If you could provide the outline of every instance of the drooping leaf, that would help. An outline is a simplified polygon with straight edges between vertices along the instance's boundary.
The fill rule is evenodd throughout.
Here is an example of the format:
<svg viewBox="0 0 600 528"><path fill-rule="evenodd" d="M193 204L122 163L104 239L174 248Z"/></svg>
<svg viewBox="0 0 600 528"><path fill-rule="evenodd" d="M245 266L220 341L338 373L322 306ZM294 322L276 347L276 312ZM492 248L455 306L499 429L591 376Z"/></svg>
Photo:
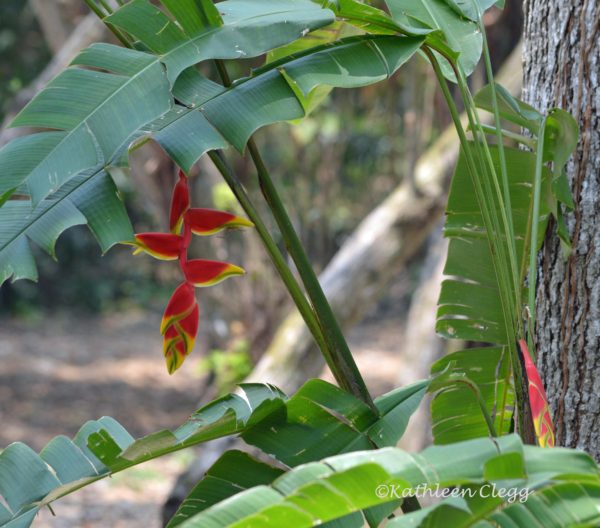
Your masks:
<svg viewBox="0 0 600 528"><path fill-rule="evenodd" d="M70 67L59 75L23 109L11 123L13 127L32 127L54 129L49 132L41 132L15 140L0 150L0 194L25 183L35 205L70 179L87 170L98 169L110 162L135 131L168 111L173 104L164 70L154 56L106 44L94 44L79 54ZM82 67L100 68L107 71L88 70Z"/></svg>
<svg viewBox="0 0 600 528"><path fill-rule="evenodd" d="M192 6L165 2L179 24L145 0L133 0L116 11L107 21L133 35L146 38L145 49L155 51L156 55L105 44L94 44L79 54L70 67L53 80L15 119L12 125L52 129L16 139L0 150L0 206L18 189L24 188L35 205L80 174L100 175L105 167L119 162L130 143L144 133L144 127L153 121L163 119L173 103L170 86L184 69L208 58L234 58L257 55L298 38L302 32L326 25L333 21L333 13L306 0L287 0L278 3L232 0L218 4L224 19L204 1L201 9L194 10L195 16L184 18L182 13ZM15 278L36 278L35 264L23 238L5 250L3 275ZM57 225L48 219L48 226L53 232L84 221L73 213ZM51 212L40 209L40 219ZM15 212L23 207L11 205L9 209ZM23 219L10 217L10 222L17 223ZM121 240L132 238L129 234Z"/></svg>
<svg viewBox="0 0 600 528"><path fill-rule="evenodd" d="M418 23L434 30L440 30L449 48L458 54L458 61L467 76L473 72L480 58L482 50L482 35L476 23L461 16L444 0L385 0L395 21L408 26ZM447 61L442 57L438 55L444 75L450 80L455 80L454 72ZM435 33L428 37L432 42L438 43L439 38Z"/></svg>
<svg viewBox="0 0 600 528"><path fill-rule="evenodd" d="M183 95L177 97L190 108L177 106L165 119L153 125L154 138L186 172L208 150L225 148L230 144L242 151L250 135L260 127L276 122L297 119L305 115L302 97L306 97L319 85L349 88L367 85L388 78L417 51L424 39L409 37L384 37L356 37L340 41L308 55L283 63L277 62L258 70L249 78L240 80L227 90L214 88L208 92L192 88L195 81L206 84L203 79L191 74L187 77L183 93L193 98L184 100Z"/></svg>
<svg viewBox="0 0 600 528"><path fill-rule="evenodd" d="M0 511L0 526L25 527L30 525L36 512L45 505L83 486L153 458L219 437L238 433L264 419L284 414L285 396L271 385L250 384L241 387L241 396L230 395L217 400L195 412L186 423L174 431L164 430L136 440L115 420L106 417L86 423L72 441L64 436L55 438L38 455L23 443L13 443L0 453L0 494L7 502L11 510L8 517Z"/></svg>
<svg viewBox="0 0 600 528"><path fill-rule="evenodd" d="M12 277L12 281L23 278L37 280L37 271L29 243L33 242L54 256L54 248L57 239L64 230L76 225L87 224L105 253L115 243L133 239L133 230L123 204L112 179L105 171L87 176L83 174L72 179L57 192L35 206L28 200L10 200L0 208L0 284Z"/></svg>
<svg viewBox="0 0 600 528"><path fill-rule="evenodd" d="M395 445L404 432L410 417L420 402L426 390L427 382L420 382L385 395L374 401L381 414L378 418L368 406L340 389L319 380L312 380L303 386L287 403L287 416L285 421L277 424L265 423L242 434L242 438L247 442L274 456L279 460L290 466L295 466L335 454L363 449Z"/></svg>
<svg viewBox="0 0 600 528"><path fill-rule="evenodd" d="M215 19L210 29L201 28L192 34L192 26L187 21L187 34L162 11L147 0L132 0L107 17L106 21L138 39L160 57L160 61L166 66L169 80L173 85L184 69L207 59L237 59L254 57L297 39L304 33L327 25L334 21L334 13L307 0L279 0L275 3L268 0L228 0L218 4L218 10L222 18L222 26Z"/></svg>

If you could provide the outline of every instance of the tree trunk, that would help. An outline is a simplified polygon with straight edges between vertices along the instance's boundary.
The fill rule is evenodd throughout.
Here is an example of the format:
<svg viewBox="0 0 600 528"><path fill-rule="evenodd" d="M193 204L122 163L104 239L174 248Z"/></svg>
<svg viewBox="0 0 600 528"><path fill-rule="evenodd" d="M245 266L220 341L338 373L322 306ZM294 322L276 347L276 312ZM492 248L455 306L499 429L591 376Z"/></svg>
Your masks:
<svg viewBox="0 0 600 528"><path fill-rule="evenodd" d="M584 449L600 461L600 168L600 121L598 114L600 103L600 46L599 41L600 3L595 0L525 0L526 16L524 55L524 95L526 100L542 111L558 106L572 113L579 123L581 133L577 150L568 166L568 174L577 209L567 220L573 243L573 254L566 260L561 256L558 238L549 231L540 258L537 316L538 363L545 383L555 423L557 444L565 446Z"/></svg>

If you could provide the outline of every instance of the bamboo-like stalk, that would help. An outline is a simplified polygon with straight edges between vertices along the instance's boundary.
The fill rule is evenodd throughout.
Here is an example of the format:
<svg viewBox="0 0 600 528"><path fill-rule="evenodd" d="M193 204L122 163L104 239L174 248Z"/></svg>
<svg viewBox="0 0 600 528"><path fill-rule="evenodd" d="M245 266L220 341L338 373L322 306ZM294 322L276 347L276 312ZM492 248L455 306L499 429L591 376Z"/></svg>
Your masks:
<svg viewBox="0 0 600 528"><path fill-rule="evenodd" d="M317 276L298 236L281 198L253 138L249 138L247 147L257 171L260 188L277 224L288 251L297 269L311 303L326 343L326 350L322 350L326 357L329 366L336 380L340 386L364 402L377 412L375 405L358 368L334 313L320 284ZM220 60L214 60L224 86L231 86L231 80L224 63Z"/></svg>

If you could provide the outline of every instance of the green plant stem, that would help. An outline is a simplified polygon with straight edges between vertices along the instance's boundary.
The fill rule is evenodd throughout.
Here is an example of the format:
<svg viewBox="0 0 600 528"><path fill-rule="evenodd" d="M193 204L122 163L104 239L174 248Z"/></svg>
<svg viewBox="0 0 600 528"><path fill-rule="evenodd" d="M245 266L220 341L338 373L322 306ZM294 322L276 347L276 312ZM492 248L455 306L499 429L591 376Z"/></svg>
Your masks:
<svg viewBox="0 0 600 528"><path fill-rule="evenodd" d="M107 6L103 3L108 13L104 13L98 6L94 0L84 0L86 4L95 15L102 21L103 21L108 28L114 35L124 46L128 48L132 48L132 44L126 36L119 30L106 21L104 20L112 11L109 6Z"/></svg>
<svg viewBox="0 0 600 528"><path fill-rule="evenodd" d="M441 88L446 101L461 144L465 153L465 157L473 182L485 225L488 226L492 223L489 217L490 210L485 200L485 194L475 168L476 166L461 122L459 113L448 87L438 62L431 50L425 48L424 51L431 63ZM518 428L520 432L524 431L524 415L526 404L525 395L523 391L522 376L520 360L514 343L509 342L507 345L510 351L511 363L514 379L514 383L517 399L518 410L517 414ZM490 240L490 249L493 255L497 254L495 245L493 240ZM505 293L500 286L501 302L506 303ZM509 321L505 321L508 335L508 329ZM469 104L466 100L465 107Z"/></svg>
<svg viewBox="0 0 600 528"><path fill-rule="evenodd" d="M495 130L496 128L497 144L501 167L502 186L507 225L507 237L511 238L507 240L510 250L511 266L514 266L513 273L514 280L518 281L520 275L517 268L516 245L514 237L514 228L512 214L512 208L508 175L504 146L503 134L501 124L496 87L491 62L491 60L484 23L479 12L479 26L481 30L483 38L483 53L486 72L491 89ZM520 291L520 285L517 281L515 285L516 294ZM481 129L481 123L479 125Z"/></svg>
<svg viewBox="0 0 600 528"><path fill-rule="evenodd" d="M290 219L288 214L253 138L249 138L247 147L254 164L257 170L260 188L277 224L289 253L295 264L312 305L327 345L327 352L323 350L330 368L336 380L340 386L364 402L375 411L378 412L357 366L333 311L320 284L317 276ZM215 60L216 67L224 85L231 86L231 80L223 61Z"/></svg>
<svg viewBox="0 0 600 528"><path fill-rule="evenodd" d="M323 331L335 369L331 369L341 386L376 410L374 404L329 303L323 291L316 274L289 217L281 199L253 140L249 139L248 148L257 169L261 189L277 223L286 244L288 251L294 262L305 287Z"/></svg>
<svg viewBox="0 0 600 528"><path fill-rule="evenodd" d="M536 308L537 259L539 222L541 195L541 187L543 163L543 156L545 137L546 117L544 117L541 124L538 137L538 141L536 153L536 162L533 189L533 207L531 219L531 231L528 285L528 301L530 328L535 328ZM528 347L534 362L535 360L535 350L533 340L533 331L528 332Z"/></svg>
<svg viewBox="0 0 600 528"><path fill-rule="evenodd" d="M508 181L508 175L503 183L504 190L501 190L489 149L473 99L462 71L456 70L459 77L459 84L472 130L481 131L481 136L474 134L474 143L480 159L481 168L486 176L483 180L486 188L486 195L489 199L489 206L491 211L496 211L496 205L492 197L496 196L500 217L500 224L496 214L490 215L496 235L493 240L496 246L499 259L498 271L506 292L512 292L512 303L510 299L511 295L505 296L506 306L505 314L510 315L509 308L512 304L514 309L513 314L520 314L522 306L521 292L520 275L517 260L514 232L512 221L512 209L507 209L504 195L509 194ZM507 335L515 337L524 335L521 316L508 317ZM503 237L506 241L506 246L497 239ZM503 141L500 141L503 156ZM513 327L516 321L517 328Z"/></svg>
<svg viewBox="0 0 600 528"><path fill-rule="evenodd" d="M267 252L305 322L320 349L325 350L326 344L321 329L309 303L287 264L284 258L250 199L241 183L217 152L214 151L207 153L219 171L249 218L253 222Z"/></svg>

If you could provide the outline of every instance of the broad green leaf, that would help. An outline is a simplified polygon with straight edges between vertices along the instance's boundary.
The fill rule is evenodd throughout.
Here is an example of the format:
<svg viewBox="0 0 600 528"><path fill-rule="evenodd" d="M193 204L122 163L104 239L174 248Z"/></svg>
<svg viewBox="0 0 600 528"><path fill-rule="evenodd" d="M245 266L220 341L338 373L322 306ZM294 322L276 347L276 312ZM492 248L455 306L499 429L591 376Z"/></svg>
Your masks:
<svg viewBox="0 0 600 528"><path fill-rule="evenodd" d="M251 77L237 81L231 88L220 92L214 87L212 96L207 96L199 89L193 90L194 79L203 84L207 83L197 76L186 78L185 94L199 97L181 100L191 108L177 107L162 120L154 123L154 137L183 170L188 170L207 150L224 148L229 144L242 151L248 139L255 130L267 124L301 118L306 114L300 96L306 97L319 85L347 88L368 85L388 78L419 49L424 39L413 37L362 36L345 39L299 58L290 57L289 61L283 63L278 61L258 70Z"/></svg>
<svg viewBox="0 0 600 528"><path fill-rule="evenodd" d="M511 456L521 469L527 466L527 457L532 456L547 457L543 473L527 472L525 478L512 484L519 490L527 489L532 481L538 486L553 485L553 481L569 480L563 485L599 486L600 482L597 466L583 452L567 451L575 470L565 480L561 477L571 464L565 459L558 460L550 454L551 450L532 448L524 450L520 439L515 434L495 439L479 439L443 446L429 447L417 456L394 448L343 454L293 469L279 477L269 486L262 485L241 492L187 520L181 528L190 528L211 526L244 528L259 526L263 528L289 525L299 528L319 525L361 510L390 502L405 490L410 493L418 489L455 486L486 486L486 473L499 456ZM473 505L463 502L458 506L462 513L469 514L477 507L478 514L491 513L499 507L511 508L508 498L491 497ZM395 493L381 493L376 491L382 486L393 486ZM578 463L579 458L588 459L588 465ZM456 501L452 501L446 506L457 507ZM411 515L427 517L428 511L425 516L419 512Z"/></svg>
<svg viewBox="0 0 600 528"><path fill-rule="evenodd" d="M496 344L507 344L515 336L506 336L497 280L481 214L467 169L464 155L461 151L452 183L448 201L445 234L450 241L444 274L452 278L444 280L439 299L436 330L444 337ZM524 254L528 253L525 240L527 229L536 156L528 152L515 149L505 148L518 261L522 262ZM545 231L550 212L545 199L541 210L540 233ZM500 173L499 158L497 148L492 146L490 150L496 171ZM543 193L548 197L550 180L549 171L544 170Z"/></svg>
<svg viewBox="0 0 600 528"><path fill-rule="evenodd" d="M480 528L494 527L511 528L528 528L532 526L542 526L546 528L563 528L569 526L588 527L597 526L600 521L600 486L597 484L562 482L548 485L540 490L532 490L525 501L521 500L524 495L517 496L512 502L489 499L484 501L480 500L477 505L465 499L449 499L416 512L396 518L385 525L391 528L442 528L449 526L456 528L465 528L473 526ZM488 494L487 488L480 488L483 494Z"/></svg>
<svg viewBox="0 0 600 528"><path fill-rule="evenodd" d="M280 416L285 404L285 396L271 385L250 384L242 386L240 395L230 395L215 401L195 412L184 425L172 432L166 430L135 440L117 421L106 417L86 423L72 441L65 436L54 438L39 455L23 444L18 442L10 445L0 453L0 494L6 501L11 510L9 518L0 511L0 527L26 527L30 525L36 512L45 505L88 484L143 462L186 447L226 435L235 434L264 419Z"/></svg>
<svg viewBox="0 0 600 528"><path fill-rule="evenodd" d="M254 57L297 39L312 30L328 25L334 21L334 13L307 0L279 0L275 2L268 0L228 0L218 4L218 10L222 17L223 24L207 28L201 28L192 34L192 23L187 23L187 34L162 11L147 0L131 0L104 20L131 35L155 52L166 67L169 80L173 85L181 73L190 66L209 59L237 59Z"/></svg>
<svg viewBox="0 0 600 528"><path fill-rule="evenodd" d="M284 471L259 461L245 453L236 450L225 452L207 472L201 481L193 488L166 527L173 528L181 524L192 516L246 489L257 486L269 484L284 473Z"/></svg>
<svg viewBox="0 0 600 528"><path fill-rule="evenodd" d="M243 433L242 438L247 442L274 456L289 466L295 466L332 455L356 450L395 445L405 431L409 418L416 409L424 395L427 382L420 382L392 392L374 400L381 416L376 416L370 408L360 401L338 388L319 380L312 380L303 386L286 404L287 414L285 421L274 424L264 423Z"/></svg>
<svg viewBox="0 0 600 528"><path fill-rule="evenodd" d="M477 24L470 20L463 18L452 9L445 0L385 0L395 21L408 26L419 23L434 30L441 30L450 49L458 54L458 61L467 76L473 72L480 58L482 49L482 36ZM440 56L443 73L450 80L455 80L454 73L447 61ZM431 35L437 40L437 36Z"/></svg>
<svg viewBox="0 0 600 528"><path fill-rule="evenodd" d="M495 346L459 352L433 365L432 373L439 373L453 361L451 371L454 376L462 375L476 383L485 401L486 407L494 422L499 435L509 431L514 396L511 384L510 362L506 348L514 342L515 336L507 334L500 299L499 285L479 204L472 189L472 182L466 166L464 152L461 151L451 186L448 202L445 234L450 240L444 274L449 277L443 281L438 303L436 331L446 338L488 343ZM469 388L460 382L450 390L443 391L431 401L435 443L448 443L489 434L481 409ZM522 276L525 275L533 178L535 171L535 155L529 152L505 147L517 258ZM540 218L540 234L546 230L550 200L544 198ZM551 177L548 170L543 170L543 195L549 198ZM496 173L500 173L499 154L496 146L491 146L490 151Z"/></svg>
<svg viewBox="0 0 600 528"><path fill-rule="evenodd" d="M533 107L511 95L507 90L500 85L496 83L495 86L498 99L498 108L501 118L527 129L533 134L537 136L543 116ZM476 106L493 114L494 109L491 86L487 85L477 92L474 97L474 101Z"/></svg>
<svg viewBox="0 0 600 528"><path fill-rule="evenodd" d="M296 39L304 32L333 22L333 13L306 0L287 0L277 3L231 0L219 4L219 11L224 12L223 20L211 2L204 0L199 4L166 1L165 5L176 18L177 23L145 0L134 0L116 11L106 21L146 40L145 47L158 55L102 44L94 44L79 54L70 67L53 80L15 119L11 125L52 129L15 140L0 150L0 205L4 209L11 194L23 188L35 206L80 174L101 173L103 168L119 162L130 143L143 134L146 125L161 118L165 124L171 115L177 115L178 109L166 115L173 103L170 86L183 70L205 59L251 57ZM3 277L36 279L36 268L25 239L14 236L24 234L10 229L7 243L2 245ZM54 215L45 222L50 234L44 237L43 244L51 251L56 236L67 227L85 221L73 209L62 219L42 203L36 211L37 222L44 222L44 215ZM104 239L111 233L97 229L94 234ZM11 229L20 222L22 218L10 218ZM209 139L208 144L221 149L222 144ZM25 210L20 206L10 205L12 212Z"/></svg>
<svg viewBox="0 0 600 528"><path fill-rule="evenodd" d="M486 405L487 410L493 421L497 434L504 435L510 432L514 401L514 392L511 381L510 359L506 347L487 347L470 349L453 353L437 361L431 368L432 376L449 369L449 374L466 377L476 384ZM432 428L435 444L447 444L468 439L488 436L488 428L473 392L467 385L457 382L434 395L431 405Z"/></svg>
<svg viewBox="0 0 600 528"><path fill-rule="evenodd" d="M53 256L56 240L64 230L76 225L87 224L97 240L103 252L119 241L130 240L133 236L133 230L123 204L118 194L115 184L106 172L89 175L82 174L72 179L57 192L35 206L28 200L9 200L0 210L0 284L12 277L13 281L22 278L37 280L37 271L29 243L34 242Z"/></svg>
<svg viewBox="0 0 600 528"><path fill-rule="evenodd" d="M293 397L289 399L273 386L261 384L244 384L239 393L223 397L198 410L181 426L173 431L163 430L136 440L116 421L106 417L86 423L72 441L63 436L55 438L37 455L22 443L13 444L0 454L0 495L5 497L12 510L11 518L24 520L22 516L97 480L159 456L220 437L236 434L292 465L355 449L371 449L376 446L368 438L375 433L381 446L386 441L394 445L404 431L407 419L424 393L426 382L395 391L376 400L381 416L357 399L338 388L321 380L313 380L304 385ZM269 483L282 472L276 469L263 466L241 454L230 454L209 472L210 482L198 485L197 494L204 494L207 489L213 494L213 503L240 489L262 483ZM187 515L197 505L193 496L186 506ZM247 469L234 477L232 470L242 466ZM14 470L20 463L23 467L23 482L19 480L20 471ZM31 492L28 488L30 479L38 484ZM212 481L217 483L219 490L213 490ZM263 480L256 481L258 470Z"/></svg>
<svg viewBox="0 0 600 528"><path fill-rule="evenodd" d="M105 44L95 44L79 54L70 67L60 74L19 113L10 125L53 129L54 131L37 133L11 142L0 151L0 195L24 182L35 205L70 179L84 171L99 168L109 163L136 130L168 111L172 104L168 82L163 68L152 55ZM85 70L82 66L102 69L107 71Z"/></svg>

